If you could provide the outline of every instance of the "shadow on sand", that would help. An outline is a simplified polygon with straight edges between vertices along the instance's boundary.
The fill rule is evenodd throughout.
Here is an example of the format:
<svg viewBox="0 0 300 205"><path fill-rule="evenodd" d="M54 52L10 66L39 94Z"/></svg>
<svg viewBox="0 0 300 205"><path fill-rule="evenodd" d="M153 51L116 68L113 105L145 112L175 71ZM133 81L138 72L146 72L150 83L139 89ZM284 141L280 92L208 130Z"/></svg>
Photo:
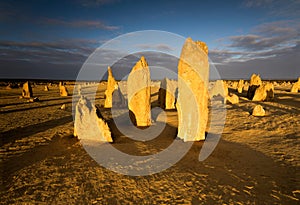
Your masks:
<svg viewBox="0 0 300 205"><path fill-rule="evenodd" d="M73 121L73 119L71 115L69 116L63 117L59 119L50 120L48 121L37 124L26 126L28 127L23 127L14 129L4 132L0 134L1 144L2 147L3 145L28 136L33 135L37 133L42 132L47 130Z"/></svg>

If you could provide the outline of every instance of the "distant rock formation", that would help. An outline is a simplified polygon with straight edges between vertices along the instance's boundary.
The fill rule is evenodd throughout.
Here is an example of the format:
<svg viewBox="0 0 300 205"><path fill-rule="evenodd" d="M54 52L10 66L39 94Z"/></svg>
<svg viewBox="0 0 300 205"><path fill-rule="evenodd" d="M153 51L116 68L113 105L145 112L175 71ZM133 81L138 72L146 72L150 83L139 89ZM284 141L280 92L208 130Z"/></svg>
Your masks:
<svg viewBox="0 0 300 205"><path fill-rule="evenodd" d="M29 98L33 97L32 87L31 86L28 80L27 82L23 84L22 95L23 98Z"/></svg>
<svg viewBox="0 0 300 205"><path fill-rule="evenodd" d="M239 80L237 87L237 89L238 93L242 93L243 91L244 84L244 80L240 79L242 80Z"/></svg>
<svg viewBox="0 0 300 205"><path fill-rule="evenodd" d="M68 94L69 96L68 91L65 85L61 85L59 86L60 92L60 96L68 96Z"/></svg>
<svg viewBox="0 0 300 205"><path fill-rule="evenodd" d="M230 93L226 98L226 102L230 104L238 104L239 102L239 97L237 95Z"/></svg>
<svg viewBox="0 0 300 205"><path fill-rule="evenodd" d="M76 87L78 97L79 96L83 95L82 94L82 88L81 84L78 84Z"/></svg>
<svg viewBox="0 0 300 205"><path fill-rule="evenodd" d="M7 91L8 90L16 88L19 88L19 85L15 83L9 83L6 87Z"/></svg>
<svg viewBox="0 0 300 205"><path fill-rule="evenodd" d="M222 80L217 80L214 84L212 89L209 92L210 97L212 100L212 98L220 96L224 104L226 103L226 98L228 95L228 87L226 82Z"/></svg>
<svg viewBox="0 0 300 205"><path fill-rule="evenodd" d="M295 82L292 86L291 91L292 93L296 93L299 92L300 88L300 77L299 77L297 82Z"/></svg>
<svg viewBox="0 0 300 205"><path fill-rule="evenodd" d="M248 91L249 87L249 83L247 81L245 82L244 83L243 90L246 91Z"/></svg>
<svg viewBox="0 0 300 205"><path fill-rule="evenodd" d="M105 92L105 100L104 107L107 108L111 108L112 106L112 94L115 90L116 89L118 88L118 85L114 77L113 76L112 71L110 67L108 67L108 75L107 88Z"/></svg>
<svg viewBox="0 0 300 205"><path fill-rule="evenodd" d="M205 43L198 41L194 42L191 38L187 38L183 46L181 53L180 59L178 65L178 100L176 104L176 107L178 111L178 137L186 141L197 141L205 139L205 133L207 125L208 119L208 82L209 72L208 53L208 49Z"/></svg>
<svg viewBox="0 0 300 205"><path fill-rule="evenodd" d="M89 140L97 142L110 142L114 141L112 139L110 130L107 124L104 120L104 119L98 117L96 108L95 107L88 99L83 96L81 96L76 106L75 114L74 129L74 136L76 136L81 140Z"/></svg>
<svg viewBox="0 0 300 205"><path fill-rule="evenodd" d="M274 97L274 87L272 83L269 82L265 84L258 87L255 91L255 92L254 96L252 100L255 101L265 101L272 100Z"/></svg>
<svg viewBox="0 0 300 205"><path fill-rule="evenodd" d="M138 126L151 126L151 104L150 99L151 91L151 87L150 73L149 69L148 64L144 56L141 57L141 58L135 65L132 69L128 77L127 82L128 107L129 109L131 119L134 124Z"/></svg>
<svg viewBox="0 0 300 205"><path fill-rule="evenodd" d="M232 83L232 87L235 91L237 89L238 83L239 82L235 81Z"/></svg>
<svg viewBox="0 0 300 205"><path fill-rule="evenodd" d="M255 74L252 74L250 81L250 82L247 94L248 99L252 100L254 96L255 92L258 87L262 85L262 82L260 76Z"/></svg>
<svg viewBox="0 0 300 205"><path fill-rule="evenodd" d="M175 109L176 96L177 86L178 88L177 81L168 79L169 78L164 78L161 82L160 88L159 91L159 99L160 107L163 109Z"/></svg>
<svg viewBox="0 0 300 205"><path fill-rule="evenodd" d="M265 116L265 111L261 105L256 105L253 110L252 113L253 116Z"/></svg>
<svg viewBox="0 0 300 205"><path fill-rule="evenodd" d="M60 108L61 110L65 110L66 108L66 104L63 104Z"/></svg>
<svg viewBox="0 0 300 205"><path fill-rule="evenodd" d="M44 91L49 91L49 89L47 85L44 87Z"/></svg>
<svg viewBox="0 0 300 205"><path fill-rule="evenodd" d="M265 90L267 94L267 96L265 100L269 101L274 99L275 95L274 92L275 94L274 89L274 85L272 83L268 82L269 83L265 84Z"/></svg>
<svg viewBox="0 0 300 205"><path fill-rule="evenodd" d="M224 98L226 98L227 95L228 97L228 87L226 83L222 80L217 80L214 85L210 92L210 96L212 99L212 97L220 95L221 96Z"/></svg>

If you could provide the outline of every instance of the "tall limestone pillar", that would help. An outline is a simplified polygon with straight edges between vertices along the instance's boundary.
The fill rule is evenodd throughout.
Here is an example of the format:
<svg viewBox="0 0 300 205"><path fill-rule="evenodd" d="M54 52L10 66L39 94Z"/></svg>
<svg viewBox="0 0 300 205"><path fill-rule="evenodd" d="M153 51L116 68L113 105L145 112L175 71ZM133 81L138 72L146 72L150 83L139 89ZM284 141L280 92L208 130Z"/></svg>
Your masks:
<svg viewBox="0 0 300 205"><path fill-rule="evenodd" d="M22 95L23 98L29 98L33 97L33 94L31 85L29 81L27 81L27 82L23 84Z"/></svg>
<svg viewBox="0 0 300 205"><path fill-rule="evenodd" d="M209 70L208 53L208 49L205 43L198 41L194 42L191 38L187 38L183 47L181 53L180 59L178 65L178 101L176 105L178 112L178 137L186 141L197 141L205 139L205 133L208 120L208 92Z"/></svg>
<svg viewBox="0 0 300 205"><path fill-rule="evenodd" d="M127 82L128 107L129 108L130 116L135 125L140 126L151 126L151 104L150 97L151 87L150 73L148 65L144 56L141 57L141 58L135 65L132 69L128 77Z"/></svg>
<svg viewBox="0 0 300 205"><path fill-rule="evenodd" d="M113 76L112 71L110 67L108 67L108 75L107 88L105 92L105 102L104 107L107 108L111 108L112 106L112 95L116 88L117 90L118 86L118 85L114 77Z"/></svg>

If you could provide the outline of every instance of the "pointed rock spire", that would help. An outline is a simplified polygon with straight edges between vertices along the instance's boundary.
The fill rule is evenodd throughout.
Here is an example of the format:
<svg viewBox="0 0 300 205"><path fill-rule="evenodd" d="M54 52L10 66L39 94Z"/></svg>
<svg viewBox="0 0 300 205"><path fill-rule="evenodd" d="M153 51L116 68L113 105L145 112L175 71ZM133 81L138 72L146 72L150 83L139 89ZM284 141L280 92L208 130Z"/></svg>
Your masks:
<svg viewBox="0 0 300 205"><path fill-rule="evenodd" d="M132 69L128 77L127 82L128 107L129 109L131 120L138 126L151 126L151 105L150 96L151 92L150 88L151 84L149 67L147 62L144 56L142 56Z"/></svg>
<svg viewBox="0 0 300 205"><path fill-rule="evenodd" d="M104 107L107 108L111 108L113 103L112 102L112 95L113 93L118 87L117 83L114 77L113 76L112 71L110 67L108 67L108 75L107 88L105 92L105 97L106 95Z"/></svg>

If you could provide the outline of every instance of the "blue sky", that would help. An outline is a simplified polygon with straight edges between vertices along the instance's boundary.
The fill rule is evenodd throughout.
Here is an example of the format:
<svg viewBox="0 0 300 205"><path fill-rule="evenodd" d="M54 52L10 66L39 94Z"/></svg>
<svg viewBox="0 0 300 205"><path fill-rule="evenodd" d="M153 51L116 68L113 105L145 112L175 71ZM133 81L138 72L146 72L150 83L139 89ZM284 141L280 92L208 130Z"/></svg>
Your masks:
<svg viewBox="0 0 300 205"><path fill-rule="evenodd" d="M49 1L45 0L35 1L16 1L9 0L0 2L0 61L1 69L0 78L56 78L75 79L82 65L93 51L107 41L129 32L144 30L160 30L174 33L183 36L206 42L209 48L209 56L219 72L222 78L249 78L252 73L260 73L262 77L267 79L276 78L296 79L300 74L299 62L300 56L300 1L293 0L283 1L275 0L213 1L163 1L111 0L99 0ZM151 46L145 37L144 47Z"/></svg>

